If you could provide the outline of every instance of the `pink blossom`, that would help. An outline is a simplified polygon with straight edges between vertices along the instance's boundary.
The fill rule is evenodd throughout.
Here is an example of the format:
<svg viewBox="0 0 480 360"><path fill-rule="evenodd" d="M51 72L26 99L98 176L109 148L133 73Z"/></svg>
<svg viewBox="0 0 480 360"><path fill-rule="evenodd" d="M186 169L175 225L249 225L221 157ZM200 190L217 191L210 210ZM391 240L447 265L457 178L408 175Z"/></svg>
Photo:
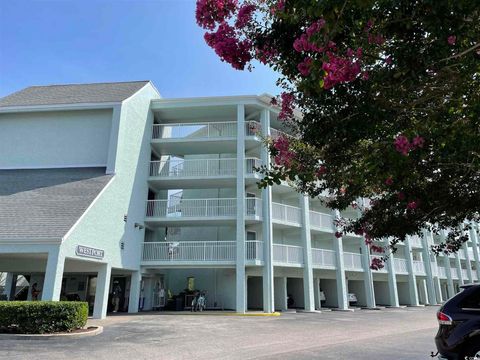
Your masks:
<svg viewBox="0 0 480 360"><path fill-rule="evenodd" d="M316 172L316 176L319 177L320 177L326 173L326 167L323 165L321 165L319 169Z"/></svg>
<svg viewBox="0 0 480 360"><path fill-rule="evenodd" d="M413 210L417 209L418 205L419 204L415 201L410 201L407 205L407 209L412 210Z"/></svg>
<svg viewBox="0 0 480 360"><path fill-rule="evenodd" d="M379 270L383 268L384 268L384 266L383 261L379 258L372 258L371 262L370 269L375 270Z"/></svg>
<svg viewBox="0 0 480 360"><path fill-rule="evenodd" d="M213 30L216 24L224 21L231 16L233 12L237 9L237 0L197 0L196 5L196 20L198 25L204 28L209 30Z"/></svg>
<svg viewBox="0 0 480 360"><path fill-rule="evenodd" d="M368 80L369 78L369 73L367 71L363 71L362 74L362 79L364 80Z"/></svg>
<svg viewBox="0 0 480 360"><path fill-rule="evenodd" d="M312 48L311 44L309 43L308 38L306 34L302 34L301 36L294 41L293 45L294 49L298 52L306 51L310 51Z"/></svg>
<svg viewBox="0 0 480 360"><path fill-rule="evenodd" d="M389 57L385 58L385 62L387 65L391 65L392 63L392 61L391 56L387 56Z"/></svg>
<svg viewBox="0 0 480 360"><path fill-rule="evenodd" d="M310 73L312 62L313 61L312 58L308 57L302 61L302 62L297 65L297 67L302 76L308 76Z"/></svg>
<svg viewBox="0 0 480 360"><path fill-rule="evenodd" d="M371 252L380 253L384 253L385 251L385 249L381 246L379 246L372 244L371 243L370 248L373 251Z"/></svg>
<svg viewBox="0 0 480 360"><path fill-rule="evenodd" d="M270 11L272 15L276 14L278 12L283 12L285 9L285 4L286 0L279 0L271 9L270 7Z"/></svg>
<svg viewBox="0 0 480 360"><path fill-rule="evenodd" d="M291 93L282 93L280 97L281 97L281 110L278 116L280 120L284 120L292 116L293 114L293 109L294 95Z"/></svg>
<svg viewBox="0 0 480 360"><path fill-rule="evenodd" d="M395 139L394 144L396 150L403 155L407 156L411 148L411 145L407 137L403 135L400 135Z"/></svg>
<svg viewBox="0 0 480 360"><path fill-rule="evenodd" d="M306 32L307 36L310 37L314 35L322 29L325 25L325 21L324 19L320 19L310 25L307 29Z"/></svg>
<svg viewBox="0 0 480 360"><path fill-rule="evenodd" d="M281 166L290 167L291 162L294 158L295 154L289 148L290 144L289 139L285 136L280 136L274 140L273 145L277 152L277 154L274 158L275 164Z"/></svg>
<svg viewBox="0 0 480 360"><path fill-rule="evenodd" d="M225 61L232 65L235 69L243 70L245 66L252 58L250 51L251 43L247 40L240 40L234 28L224 21L219 26L216 32L206 33L204 37L208 45L213 48L222 61Z"/></svg>
<svg viewBox="0 0 480 360"><path fill-rule="evenodd" d="M389 186L393 184L393 179L390 175L385 181L385 184Z"/></svg>
<svg viewBox="0 0 480 360"><path fill-rule="evenodd" d="M371 44L382 45L385 43L385 39L382 35L378 34L377 35L371 34L369 34L368 37L368 42Z"/></svg>
<svg viewBox="0 0 480 360"><path fill-rule="evenodd" d="M369 21L368 19L366 26L365 25L365 30L366 32L371 31L369 30L373 27L373 23L374 23L372 19L370 19Z"/></svg>
<svg viewBox="0 0 480 360"><path fill-rule="evenodd" d="M423 148L425 142L424 138L420 136L416 136L412 141L412 145L417 148Z"/></svg>
<svg viewBox="0 0 480 360"><path fill-rule="evenodd" d="M329 51L327 52L328 60L323 63L322 68L326 73L324 77L324 89L329 89L339 83L344 83L353 81L360 74L361 70L359 61L355 60L351 57L341 57L336 55Z"/></svg>
<svg viewBox="0 0 480 360"><path fill-rule="evenodd" d="M456 36L454 35L450 35L452 36L449 36L447 40L449 45L453 45L452 46L456 44Z"/></svg>
<svg viewBox="0 0 480 360"><path fill-rule="evenodd" d="M235 21L235 26L238 28L243 28L251 21L253 13L255 12L256 8L256 6L252 4L244 4L239 8L236 23Z"/></svg>

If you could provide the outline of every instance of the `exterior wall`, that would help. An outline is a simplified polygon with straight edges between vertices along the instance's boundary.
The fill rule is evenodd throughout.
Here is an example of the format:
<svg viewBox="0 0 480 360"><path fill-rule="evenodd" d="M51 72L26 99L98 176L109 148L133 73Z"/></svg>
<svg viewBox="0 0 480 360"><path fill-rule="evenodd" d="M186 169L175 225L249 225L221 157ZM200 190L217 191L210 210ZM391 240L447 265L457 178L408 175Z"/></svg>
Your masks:
<svg viewBox="0 0 480 360"><path fill-rule="evenodd" d="M0 169L19 168L79 167L86 166L106 166L112 121L112 110L78 110L77 111L24 113L16 113L0 114L0 125L2 129L0 133Z"/></svg>
<svg viewBox="0 0 480 360"><path fill-rule="evenodd" d="M105 257L101 262L107 262L114 268L120 268L138 270L141 256L140 251L145 231L135 227L135 223L143 224L147 192L148 162L150 154L149 140L151 135L151 126L153 122L153 114L149 111L150 99L158 98L158 94L151 85L147 85L131 98L126 100L116 112L120 118L113 121L119 121L118 136L115 159L115 175L112 180L66 238L62 246L66 257L78 258L75 254L76 245L83 245L101 249L105 251ZM124 222L124 215L127 215L127 223ZM121 251L121 243L125 245Z"/></svg>

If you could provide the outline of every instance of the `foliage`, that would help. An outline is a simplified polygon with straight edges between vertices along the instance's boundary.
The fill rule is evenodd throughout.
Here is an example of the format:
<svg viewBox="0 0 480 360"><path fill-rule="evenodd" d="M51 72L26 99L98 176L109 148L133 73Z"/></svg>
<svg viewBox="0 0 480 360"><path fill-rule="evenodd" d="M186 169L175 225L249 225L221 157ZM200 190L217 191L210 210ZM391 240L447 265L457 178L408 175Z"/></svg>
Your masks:
<svg viewBox="0 0 480 360"><path fill-rule="evenodd" d="M83 327L86 325L88 314L88 304L85 302L27 301L0 301L0 332L19 333L27 333L25 334L41 333L69 332Z"/></svg>

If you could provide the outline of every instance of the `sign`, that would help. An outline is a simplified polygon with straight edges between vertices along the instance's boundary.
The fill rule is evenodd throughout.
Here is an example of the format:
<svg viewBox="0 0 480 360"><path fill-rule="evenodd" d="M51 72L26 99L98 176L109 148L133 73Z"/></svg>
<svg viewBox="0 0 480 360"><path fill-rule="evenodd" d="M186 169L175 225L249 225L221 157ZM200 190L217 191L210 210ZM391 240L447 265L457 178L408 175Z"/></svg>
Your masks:
<svg viewBox="0 0 480 360"><path fill-rule="evenodd" d="M92 258L99 259L103 259L104 255L104 250L97 249L84 246L80 245L77 245L75 251L76 255L79 256Z"/></svg>

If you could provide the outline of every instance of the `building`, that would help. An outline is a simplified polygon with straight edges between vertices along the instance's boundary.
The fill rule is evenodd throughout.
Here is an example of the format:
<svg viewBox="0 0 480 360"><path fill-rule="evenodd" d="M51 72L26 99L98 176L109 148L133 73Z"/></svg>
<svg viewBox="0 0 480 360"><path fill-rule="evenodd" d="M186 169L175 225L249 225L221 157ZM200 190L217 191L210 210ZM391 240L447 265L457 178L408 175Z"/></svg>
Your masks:
<svg viewBox="0 0 480 360"><path fill-rule="evenodd" d="M169 295L177 295L177 308L189 307L192 297L184 289L196 289L206 292L208 308L244 312L253 308L269 312L295 307L311 312L324 306L346 311L351 304L350 292L356 294L356 305L364 307L436 304L453 295L464 282L478 281L480 268L477 225L469 232L470 240L456 256L431 257L428 246L441 240L426 231L422 237L411 236L381 271L370 271L370 255L362 237L350 233L337 240L333 221L337 216L355 217L360 214L353 208L341 213L325 208L321 201L300 195L285 183L262 190L258 189L256 167L269 164L270 158L262 143L262 137L280 135L283 130L276 108L270 107L269 96L247 96L177 99L162 99L151 82L136 82L69 85L34 86L0 99L0 221L0 286L7 298L32 298L33 283L44 300L78 299L90 302L94 318L103 318L109 309L113 283L121 287L120 308L131 312L169 306Z"/></svg>

